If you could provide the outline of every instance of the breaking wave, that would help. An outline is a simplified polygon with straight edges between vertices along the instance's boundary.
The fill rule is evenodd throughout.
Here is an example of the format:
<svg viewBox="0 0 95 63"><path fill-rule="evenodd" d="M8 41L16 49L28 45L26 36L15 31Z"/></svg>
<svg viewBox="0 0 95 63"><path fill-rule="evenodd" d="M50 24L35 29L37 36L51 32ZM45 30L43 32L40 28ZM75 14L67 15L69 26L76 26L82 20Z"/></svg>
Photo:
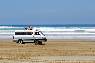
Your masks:
<svg viewBox="0 0 95 63"><path fill-rule="evenodd" d="M47 37L47 38L52 39L81 39L79 38L84 39L94 39L95 37L95 27L39 27L41 26L37 27L36 26L32 28L37 29L38 29L42 31ZM15 30L25 30L23 29L27 26L22 27L24 26L21 27L17 26L0 26L0 35L3 36L1 35L6 36L12 36L13 35Z"/></svg>

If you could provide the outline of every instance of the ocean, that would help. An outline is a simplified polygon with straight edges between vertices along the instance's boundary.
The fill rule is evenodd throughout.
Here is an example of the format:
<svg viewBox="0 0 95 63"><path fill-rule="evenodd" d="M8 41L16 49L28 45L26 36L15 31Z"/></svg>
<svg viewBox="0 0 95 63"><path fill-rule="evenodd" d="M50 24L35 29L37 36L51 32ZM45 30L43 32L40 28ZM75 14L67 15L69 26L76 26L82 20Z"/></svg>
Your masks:
<svg viewBox="0 0 95 63"><path fill-rule="evenodd" d="M46 36L48 39L89 39L94 40L95 38L95 24L69 24L65 25L31 25L32 26L34 29L38 29L42 31ZM27 27L30 26L30 25L4 25L0 25L0 39L12 39L12 37L14 33L15 30L23 30Z"/></svg>

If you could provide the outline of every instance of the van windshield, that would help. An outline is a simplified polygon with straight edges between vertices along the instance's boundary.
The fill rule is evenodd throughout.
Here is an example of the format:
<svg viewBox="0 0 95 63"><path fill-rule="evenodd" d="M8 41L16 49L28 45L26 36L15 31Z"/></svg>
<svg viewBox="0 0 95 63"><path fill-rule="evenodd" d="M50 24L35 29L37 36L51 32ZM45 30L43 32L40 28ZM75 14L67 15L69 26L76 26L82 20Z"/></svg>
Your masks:
<svg viewBox="0 0 95 63"><path fill-rule="evenodd" d="M40 32L41 34L45 36L41 31Z"/></svg>

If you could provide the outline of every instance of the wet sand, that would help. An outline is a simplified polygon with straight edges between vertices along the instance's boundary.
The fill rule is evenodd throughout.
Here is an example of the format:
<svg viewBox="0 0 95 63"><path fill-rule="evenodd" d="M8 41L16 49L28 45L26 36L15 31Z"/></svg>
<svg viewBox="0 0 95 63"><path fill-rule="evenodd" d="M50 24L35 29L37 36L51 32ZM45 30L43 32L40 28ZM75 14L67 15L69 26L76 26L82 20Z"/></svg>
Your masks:
<svg viewBox="0 0 95 63"><path fill-rule="evenodd" d="M78 62L83 63L89 62L87 63L95 63L94 56L95 58L95 41L87 40L49 40L45 43L42 44L44 45L34 45L34 43L16 44L18 43L16 43L11 40L0 40L0 63L80 63ZM65 60L67 59L63 57L68 57L66 58L70 57L72 58L73 56L73 59L71 60L72 59ZM74 57L78 58L77 57L83 58L82 59L72 60L75 59ZM51 60L49 59L50 57L51 59ZM89 59L85 60L87 58ZM90 58L87 57L92 57ZM64 59L59 59L62 58ZM92 60L90 59L92 58Z"/></svg>

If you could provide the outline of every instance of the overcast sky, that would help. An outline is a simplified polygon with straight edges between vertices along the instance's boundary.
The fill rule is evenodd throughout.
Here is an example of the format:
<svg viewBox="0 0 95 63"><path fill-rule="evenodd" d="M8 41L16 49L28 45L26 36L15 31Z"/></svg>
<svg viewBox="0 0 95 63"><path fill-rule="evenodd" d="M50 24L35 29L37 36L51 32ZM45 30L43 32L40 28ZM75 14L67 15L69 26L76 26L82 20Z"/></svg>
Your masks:
<svg viewBox="0 0 95 63"><path fill-rule="evenodd" d="M0 24L95 24L95 0L0 0Z"/></svg>

